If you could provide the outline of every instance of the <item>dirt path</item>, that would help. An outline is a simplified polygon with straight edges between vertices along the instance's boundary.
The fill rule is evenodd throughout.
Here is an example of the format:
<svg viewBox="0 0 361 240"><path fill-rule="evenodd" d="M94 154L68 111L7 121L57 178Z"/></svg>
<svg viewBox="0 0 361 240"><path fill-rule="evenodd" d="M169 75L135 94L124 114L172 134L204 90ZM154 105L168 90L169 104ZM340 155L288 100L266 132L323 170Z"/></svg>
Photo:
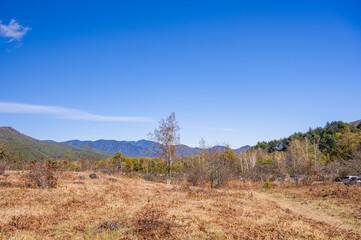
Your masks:
<svg viewBox="0 0 361 240"><path fill-rule="evenodd" d="M284 209L287 209L299 215L312 219L316 221L321 221L331 225L342 229L349 230L353 231L353 232L361 234L361 230L347 223L341 218L335 216L331 216L325 213L314 207L300 204L296 202L293 202L284 197L279 196L275 197L270 194L259 192L253 192L254 196L258 198L258 199L271 201L275 203L280 207Z"/></svg>

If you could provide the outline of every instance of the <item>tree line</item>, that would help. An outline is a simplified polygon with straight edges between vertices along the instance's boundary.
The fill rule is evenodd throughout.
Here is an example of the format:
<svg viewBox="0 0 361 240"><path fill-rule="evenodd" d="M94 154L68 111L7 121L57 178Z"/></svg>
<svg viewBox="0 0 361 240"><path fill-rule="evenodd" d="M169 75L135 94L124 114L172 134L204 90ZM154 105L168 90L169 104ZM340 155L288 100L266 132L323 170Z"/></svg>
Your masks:
<svg viewBox="0 0 361 240"><path fill-rule="evenodd" d="M38 162L54 162L58 171L103 171L104 173L143 177L148 180L156 180L165 181L169 184L173 181L186 181L193 185L208 185L215 188L223 186L230 179L265 181L276 180L283 181L291 176L307 181L322 180L326 178L332 181L347 174L361 175L361 125L357 126L342 122L327 123L324 128L309 129L306 133L296 133L287 138L266 142L260 142L248 150L235 152L228 146L222 147L210 147L206 145L205 141L201 140L199 150L189 156L184 156L179 152L180 140L180 128L174 113L159 122L159 127L149 134L150 139L154 141L154 150L157 157L151 158L147 157L131 158L118 153L107 159L102 159L89 153L77 156L77 161L73 161L69 151L55 159L49 159L39 158ZM6 165L8 169L28 169L31 164L24 160L19 160L16 155L9 153L4 145L0 145L0 172Z"/></svg>

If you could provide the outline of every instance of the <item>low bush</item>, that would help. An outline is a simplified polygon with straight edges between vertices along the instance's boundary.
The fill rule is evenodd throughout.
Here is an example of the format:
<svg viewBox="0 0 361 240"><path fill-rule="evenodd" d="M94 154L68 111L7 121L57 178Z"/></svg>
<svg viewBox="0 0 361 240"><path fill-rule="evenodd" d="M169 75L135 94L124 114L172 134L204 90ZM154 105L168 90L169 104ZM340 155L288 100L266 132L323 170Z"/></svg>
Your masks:
<svg viewBox="0 0 361 240"><path fill-rule="evenodd" d="M42 164L38 162L32 162L30 167L30 171L24 174L23 177L24 184L26 187L35 188L53 188L57 187L58 181L57 177L55 176L55 172L57 167L55 162L49 161L47 161L46 164Z"/></svg>
<svg viewBox="0 0 361 240"><path fill-rule="evenodd" d="M270 183L267 181L264 183L264 189L266 189L266 190L271 188L272 187Z"/></svg>
<svg viewBox="0 0 361 240"><path fill-rule="evenodd" d="M166 218L166 211L160 206L152 204L146 204L141 210L136 213L135 218L135 223L134 228L136 233L143 239L169 239L176 234L172 231L176 225L174 221L174 217L170 219Z"/></svg>
<svg viewBox="0 0 361 240"><path fill-rule="evenodd" d="M143 173L142 176L143 179L147 181L153 181L154 179L154 174L150 173Z"/></svg>

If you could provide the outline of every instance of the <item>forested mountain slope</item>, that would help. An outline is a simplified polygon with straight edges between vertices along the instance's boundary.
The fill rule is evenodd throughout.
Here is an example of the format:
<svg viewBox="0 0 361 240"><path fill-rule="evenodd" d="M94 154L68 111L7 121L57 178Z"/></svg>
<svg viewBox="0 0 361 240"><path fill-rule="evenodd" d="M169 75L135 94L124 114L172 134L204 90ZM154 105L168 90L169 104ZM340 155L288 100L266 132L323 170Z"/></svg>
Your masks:
<svg viewBox="0 0 361 240"><path fill-rule="evenodd" d="M78 154L88 154L88 148L83 146L83 147L72 146L68 144L51 142L46 141L42 141L35 139L23 134L11 127L0 127L0 143L4 143L9 150L19 157L28 160L33 160L39 157L50 157L55 158L59 156L64 156L68 150L72 158L71 160L78 160ZM96 149L91 149L90 154L97 155L102 158L106 158L112 155L112 153L107 152Z"/></svg>

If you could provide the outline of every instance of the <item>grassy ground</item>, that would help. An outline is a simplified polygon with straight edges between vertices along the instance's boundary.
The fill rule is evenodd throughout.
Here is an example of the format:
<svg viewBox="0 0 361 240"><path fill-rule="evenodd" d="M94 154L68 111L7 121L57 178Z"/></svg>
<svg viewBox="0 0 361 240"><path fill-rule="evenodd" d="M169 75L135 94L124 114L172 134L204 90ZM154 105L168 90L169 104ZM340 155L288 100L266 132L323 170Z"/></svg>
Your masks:
<svg viewBox="0 0 361 240"><path fill-rule="evenodd" d="M34 189L21 187L20 175L16 172L8 172L9 176L6 183L0 178L0 239L167 239L361 239L361 206L360 202L361 187L348 187L341 185L281 186L274 184L266 191L260 183L247 183L233 182L223 189L196 188L183 185L169 185L132 178L99 174L99 179L90 179L88 173L59 173L59 186L54 189ZM86 176L81 181L78 176Z"/></svg>

